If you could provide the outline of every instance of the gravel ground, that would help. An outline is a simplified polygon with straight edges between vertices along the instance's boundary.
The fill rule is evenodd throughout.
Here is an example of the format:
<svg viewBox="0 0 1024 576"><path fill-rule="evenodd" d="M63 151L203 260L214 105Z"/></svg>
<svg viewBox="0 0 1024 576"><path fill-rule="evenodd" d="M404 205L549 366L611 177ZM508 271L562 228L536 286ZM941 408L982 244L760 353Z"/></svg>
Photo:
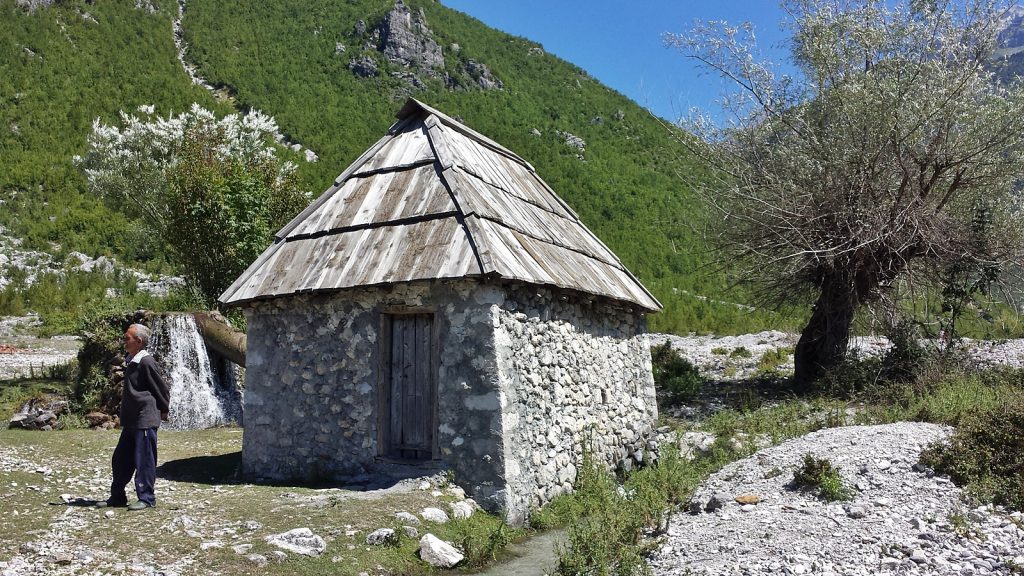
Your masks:
<svg viewBox="0 0 1024 576"><path fill-rule="evenodd" d="M904 574L977 575L1018 573L1024 563L1024 515L992 507L964 508L961 491L945 479L915 465L922 447L946 436L950 429L923 423L901 423L882 426L832 428L762 450L752 457L733 463L707 480L693 498L699 513L677 515L670 524L662 548L649 559L656 575L713 574ZM795 346L797 335L772 331L729 337L651 335L651 345L667 341L709 378L724 387L756 372L764 353ZM21 553L0 563L2 574L26 574L54 568L54 557L74 568L104 566L129 573L139 566L121 565L98 549L82 551L71 535L95 523L67 510L54 520L58 529L24 544ZM75 355L81 343L73 338L38 339L25 334L37 318L0 318L0 380L28 374L30 368L64 363ZM855 493L850 503L830 504L787 486L802 456L808 452L831 460ZM964 342L978 367L999 364L1024 367L1024 340ZM40 470L41 463L23 459L16 452L0 450L0 469ZM878 355L889 347L885 338L857 338L851 346L863 356ZM192 573L197 567L186 564L159 567L167 573ZM106 469L95 466L92 479L98 488ZM791 356L776 367L782 373L793 370ZM739 504L736 496L755 496L757 504Z"/></svg>
<svg viewBox="0 0 1024 576"><path fill-rule="evenodd" d="M1024 565L1024 515L989 506L966 508L959 488L917 463L921 449L948 436L950 429L932 424L907 422L876 426L855 426L826 429L762 450L750 457L730 464L709 478L694 495L692 513L674 516L660 550L649 559L655 576L708 575L814 574L831 575L907 574L965 575L1014 574ZM808 492L793 489L789 484L805 453L832 461L854 494L849 502L829 503Z"/></svg>
<svg viewBox="0 0 1024 576"><path fill-rule="evenodd" d="M800 335L774 331L734 336L680 336L668 334L651 334L650 339L652 346L670 342L672 347L693 364L706 376L712 379L735 380L745 378L756 372L760 361L766 352L784 348L793 350ZM1004 365L1015 367L1024 367L1024 339L1014 339L991 341L963 339L962 344L968 351L968 355L981 367L985 366ZM879 355L888 350L889 342L883 336L854 337L851 342L851 350L864 357ZM793 372L792 355L777 368L782 372ZM933 345L928 341L923 341L923 345Z"/></svg>

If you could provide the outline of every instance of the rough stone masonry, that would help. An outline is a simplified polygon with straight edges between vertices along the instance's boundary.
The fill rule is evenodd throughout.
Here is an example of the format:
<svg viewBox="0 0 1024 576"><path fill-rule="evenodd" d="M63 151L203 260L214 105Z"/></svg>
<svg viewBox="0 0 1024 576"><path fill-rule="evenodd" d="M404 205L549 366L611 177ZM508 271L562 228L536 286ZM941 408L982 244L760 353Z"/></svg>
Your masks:
<svg viewBox="0 0 1024 576"><path fill-rule="evenodd" d="M571 488L582 463L584 449L610 465L622 465L641 457L657 415L644 315L626 306L595 297L543 287L463 280L352 289L334 294L304 295L252 303L246 309L249 331L242 473L260 479L317 481L347 478L380 472L378 385L381 313L397 310L433 311L438 333L436 450L432 461L422 464L452 469L457 483L490 511L503 511L510 523L523 523L531 511Z"/></svg>

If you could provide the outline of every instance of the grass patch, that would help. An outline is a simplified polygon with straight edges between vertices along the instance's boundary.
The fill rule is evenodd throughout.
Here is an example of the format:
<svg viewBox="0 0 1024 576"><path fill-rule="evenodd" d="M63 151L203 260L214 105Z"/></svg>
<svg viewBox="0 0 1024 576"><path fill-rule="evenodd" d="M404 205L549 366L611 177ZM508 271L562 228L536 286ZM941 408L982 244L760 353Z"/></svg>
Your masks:
<svg viewBox="0 0 1024 576"><path fill-rule="evenodd" d="M779 367L787 362L795 350L791 347L781 347L783 348L770 349L765 352L758 361L757 367L757 371L761 373L770 373L778 371Z"/></svg>
<svg viewBox="0 0 1024 576"><path fill-rule="evenodd" d="M965 372L957 371L938 374L932 379L899 384L876 384L869 387L856 398L863 404L862 419L868 422L893 422L903 420L923 421L958 426L967 416L977 413L986 413L996 409L1015 396L1024 388L1024 370L999 368L976 372Z"/></svg>
<svg viewBox="0 0 1024 576"><path fill-rule="evenodd" d="M61 494L90 499L105 499L110 480L109 461L120 432L96 430L37 432L0 429L0 453L6 466L0 472L0 530L5 536L0 544L0 558L7 559L19 554L21 543L46 542L57 525L67 535L68 547L89 550L96 558L89 569L105 573L117 572L113 566L130 556L139 566L185 574L212 573L289 575L383 573L417 576L437 573L417 557L418 539L402 536L396 546L368 546L365 537L376 528L391 527L403 534L394 513L405 510L417 515L427 505L445 509L454 496L434 497L431 490L398 490L371 494L358 488L255 484L244 483L235 476L241 445L242 429L230 427L197 431L161 431L157 489L158 506L142 515L116 509L111 519L95 509L60 506ZM426 521L419 529L466 548L465 569L481 566L499 556L506 543L526 533L506 527L498 517L478 512L468 519L437 526ZM290 554L287 560L260 566L247 558L250 553L269 557L276 549L264 541L266 536L306 526L327 541L327 551L316 559ZM158 541L140 550L136 536L140 519L160 533ZM252 545L247 554L237 555L231 547L242 544ZM42 466L51 470L46 474L35 471ZM200 549L203 542L213 545Z"/></svg>
<svg viewBox="0 0 1024 576"><path fill-rule="evenodd" d="M729 354L729 358L750 358L754 355L750 350L743 346L741 346L732 350Z"/></svg>

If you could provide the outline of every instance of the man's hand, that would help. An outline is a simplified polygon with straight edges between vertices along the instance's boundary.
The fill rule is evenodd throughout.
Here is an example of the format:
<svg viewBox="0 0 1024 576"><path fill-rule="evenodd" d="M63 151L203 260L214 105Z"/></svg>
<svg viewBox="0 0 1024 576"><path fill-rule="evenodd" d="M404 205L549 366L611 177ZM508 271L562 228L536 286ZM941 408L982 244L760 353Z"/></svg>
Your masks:
<svg viewBox="0 0 1024 576"><path fill-rule="evenodd" d="M169 420L169 412L165 411L160 412L161 420L165 422Z"/></svg>

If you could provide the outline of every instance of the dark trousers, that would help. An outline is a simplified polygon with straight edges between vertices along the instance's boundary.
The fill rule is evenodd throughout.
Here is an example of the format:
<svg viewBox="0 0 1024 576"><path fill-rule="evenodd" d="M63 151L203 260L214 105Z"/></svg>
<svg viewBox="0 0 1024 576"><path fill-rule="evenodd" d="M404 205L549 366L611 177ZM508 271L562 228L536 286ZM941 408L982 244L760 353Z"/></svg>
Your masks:
<svg viewBox="0 0 1024 576"><path fill-rule="evenodd" d="M134 473L136 494L139 500L153 507L156 503L155 492L157 449L157 428L123 428L119 440L112 457L112 482L109 503L117 505L127 504L125 488Z"/></svg>

